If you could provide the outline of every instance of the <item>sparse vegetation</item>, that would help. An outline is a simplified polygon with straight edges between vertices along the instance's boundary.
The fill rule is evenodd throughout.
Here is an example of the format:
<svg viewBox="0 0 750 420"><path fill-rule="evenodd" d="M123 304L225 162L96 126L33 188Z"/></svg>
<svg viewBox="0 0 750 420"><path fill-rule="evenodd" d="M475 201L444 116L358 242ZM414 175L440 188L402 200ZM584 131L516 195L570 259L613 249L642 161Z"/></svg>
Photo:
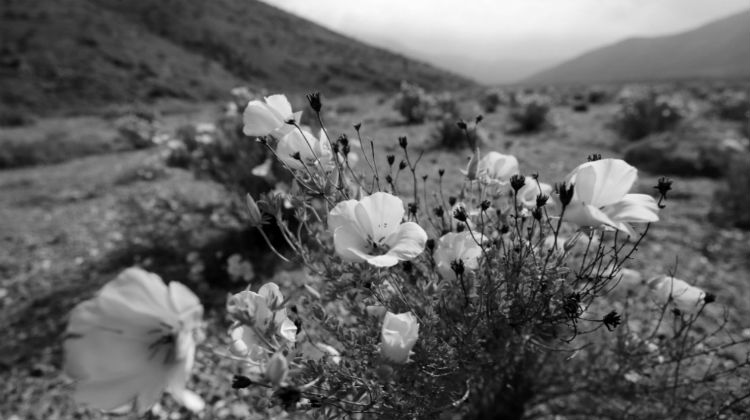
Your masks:
<svg viewBox="0 0 750 420"><path fill-rule="evenodd" d="M627 91L620 96L620 108L611 122L613 129L626 140L635 141L643 138L651 134L669 130L676 126L683 118L682 104L677 99L664 94L660 94L652 90L637 90Z"/></svg>
<svg viewBox="0 0 750 420"><path fill-rule="evenodd" d="M526 94L516 99L516 104L510 109L510 118L516 125L516 131L524 133L532 133L540 130L550 124L549 117L551 106L551 100L549 97L537 94Z"/></svg>

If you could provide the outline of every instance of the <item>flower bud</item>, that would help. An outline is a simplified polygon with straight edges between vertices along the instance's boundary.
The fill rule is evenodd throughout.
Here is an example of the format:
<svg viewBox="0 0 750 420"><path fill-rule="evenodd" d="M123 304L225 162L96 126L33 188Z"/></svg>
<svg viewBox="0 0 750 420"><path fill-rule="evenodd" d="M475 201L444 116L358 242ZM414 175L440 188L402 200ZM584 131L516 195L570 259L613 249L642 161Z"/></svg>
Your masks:
<svg viewBox="0 0 750 420"><path fill-rule="evenodd" d="M518 192L525 184L525 177L519 174L518 174L511 176L510 181L511 186L515 192Z"/></svg>
<svg viewBox="0 0 750 420"><path fill-rule="evenodd" d="M573 197L574 193L574 185L570 184L568 188L564 182L556 186L557 188L560 201L563 207L566 207L571 201Z"/></svg>
<svg viewBox="0 0 750 420"><path fill-rule="evenodd" d="M456 124L458 128L462 130L466 130L467 129L467 125L465 121L461 120L456 123Z"/></svg>
<svg viewBox="0 0 750 420"><path fill-rule="evenodd" d="M446 171L442 168L441 167L438 171L439 176L442 177L444 176L445 172Z"/></svg>
<svg viewBox="0 0 750 420"><path fill-rule="evenodd" d="M390 167L391 166L394 164L395 160L395 156L390 154L386 156L387 161Z"/></svg>
<svg viewBox="0 0 750 420"><path fill-rule="evenodd" d="M468 216L465 208L461 206L459 206L454 210L453 215L454 218L461 222L465 222L468 220Z"/></svg>
<svg viewBox="0 0 750 420"><path fill-rule="evenodd" d="M322 105L319 92L313 92L315 93L307 94L306 97L312 109L317 113L321 112Z"/></svg>
<svg viewBox="0 0 750 420"><path fill-rule="evenodd" d="M258 206L256 202L249 193L246 196L246 204L248 208L249 224L254 227L258 227L258 226L262 225L262 215Z"/></svg>
<svg viewBox="0 0 750 420"><path fill-rule="evenodd" d="M433 210L436 216L442 218L444 214L444 210L442 206L437 206L439 207L435 207L434 210Z"/></svg>
<svg viewBox="0 0 750 420"><path fill-rule="evenodd" d="M354 124L354 127L356 131L359 131L361 127L361 122L359 123Z"/></svg>
<svg viewBox="0 0 750 420"><path fill-rule="evenodd" d="M403 364L407 362L412 349L417 340L419 327L416 317L410 312L399 314L395 314L387 312L384 319L381 334L381 355L387 360L393 363Z"/></svg>
<svg viewBox="0 0 750 420"><path fill-rule="evenodd" d="M399 170L403 170L407 167L407 163L403 160L401 160L399 164Z"/></svg>
<svg viewBox="0 0 750 420"><path fill-rule="evenodd" d="M466 173L467 178L471 181L473 181L477 179L478 170L480 158L479 148L477 147L474 152L467 166Z"/></svg>
<svg viewBox="0 0 750 420"><path fill-rule="evenodd" d="M265 374L273 386L277 387L281 385L287 376L289 369L287 360L281 353L277 352L271 357L266 366Z"/></svg>
<svg viewBox="0 0 750 420"><path fill-rule="evenodd" d="M407 137L403 136L401 138L400 136L398 140L399 142L399 146L405 150L408 144Z"/></svg>

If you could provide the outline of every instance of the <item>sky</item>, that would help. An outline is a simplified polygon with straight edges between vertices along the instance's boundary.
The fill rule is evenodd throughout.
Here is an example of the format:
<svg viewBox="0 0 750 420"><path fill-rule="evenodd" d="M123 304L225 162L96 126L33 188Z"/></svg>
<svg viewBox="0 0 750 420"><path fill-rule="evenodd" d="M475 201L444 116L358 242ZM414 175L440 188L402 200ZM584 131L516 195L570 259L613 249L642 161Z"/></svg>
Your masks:
<svg viewBox="0 0 750 420"><path fill-rule="evenodd" d="M367 0L262 0L270 4L357 39L430 62L485 82L511 82L600 46L607 45L632 36L655 36L681 32L750 7L750 0Z"/></svg>

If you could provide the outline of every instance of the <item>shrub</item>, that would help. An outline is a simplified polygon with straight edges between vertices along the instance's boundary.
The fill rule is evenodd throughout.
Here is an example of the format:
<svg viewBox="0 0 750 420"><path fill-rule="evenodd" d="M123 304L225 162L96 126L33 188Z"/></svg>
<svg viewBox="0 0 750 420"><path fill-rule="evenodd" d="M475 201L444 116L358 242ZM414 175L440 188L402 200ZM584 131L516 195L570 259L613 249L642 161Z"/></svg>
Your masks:
<svg viewBox="0 0 750 420"><path fill-rule="evenodd" d="M500 93L496 91L492 90L484 93L479 102L484 112L489 113L494 113L497 109L501 102Z"/></svg>
<svg viewBox="0 0 750 420"><path fill-rule="evenodd" d="M572 107L573 111L578 112L588 112L588 102L585 97L581 94L575 94L572 99Z"/></svg>
<svg viewBox="0 0 750 420"><path fill-rule="evenodd" d="M632 141L642 139L650 134L669 130L676 126L683 118L683 106L674 99L667 96L658 94L654 91L636 92L621 98L620 108L614 116L611 125L616 132L625 139Z"/></svg>
<svg viewBox="0 0 750 420"><path fill-rule="evenodd" d="M203 217L190 217L189 207L137 196L136 210L147 202L176 209L160 224L166 231L184 223L183 236L157 234L158 245L171 250L193 243L206 225L237 225L231 222L243 217L266 241L265 230L276 228L287 247L275 255L298 264L299 274L228 296L226 310L232 322L227 335L206 359L238 364L231 388L249 390L238 395L249 409L317 418L529 418L555 415L586 418L703 418L705 414L744 408L727 391L743 385L750 370L749 340L724 333L728 319L708 319L702 315L717 309L714 295L667 273L643 282L623 266L635 258L656 221L672 182L661 178L655 187L658 197L628 193L635 184L638 170L621 160L592 155L553 188L537 176L521 176L517 158L491 151L482 158L478 147L453 196L445 200L442 169L431 184L421 170L405 136L393 147L400 152L399 171L408 169L407 190L392 179L395 156L387 158L392 163L387 172L370 164L359 174L341 169L335 153L302 159L298 151L290 168L295 185L286 193L248 196L244 215L215 213L211 203L201 206ZM132 359L135 366L173 367L174 359L160 360L145 356L162 350L167 356L192 354L200 334L183 335L181 317L167 318L176 325L154 341L153 323L159 332L159 304L187 308L198 325L198 303L191 297L150 304L156 320L137 314L141 323L122 321L123 305L95 307L103 316L96 337L104 337L117 324L129 332L116 336L124 345L132 341L145 357ZM82 360L77 353L67 357L81 363L70 370L87 381L91 372L114 382L138 383L131 371L113 373L106 353ZM277 153L297 145L298 136L284 134L287 106L267 106L283 115L266 127L252 126L253 132L278 138ZM226 243L222 268L235 279L253 277L251 264ZM184 401L189 409L201 411L203 404L196 396ZM309 138L310 150L324 151L323 138ZM615 288L627 288L625 302L608 295ZM716 355L735 349L741 355L731 362ZM269 116L261 107L248 108L250 117ZM142 393L155 402L161 390L157 386ZM348 139L340 137L334 147L346 151ZM101 390L120 398L121 386ZM120 405L118 398L103 399L102 405ZM311 95L310 102L320 107L319 97ZM226 324L214 328L226 335Z"/></svg>
<svg viewBox="0 0 750 420"><path fill-rule="evenodd" d="M422 123L427 118L430 107L433 106L434 101L432 97L427 94L425 90L418 86L404 81L402 82L400 90L397 95L394 104L394 109L399 112L402 117L410 124Z"/></svg>
<svg viewBox="0 0 750 420"><path fill-rule="evenodd" d="M448 149L470 148L487 143L488 137L486 131L480 126L468 129L468 139L466 132L457 125L457 119L449 116L445 116L436 122L430 134L431 142L441 148Z"/></svg>
<svg viewBox="0 0 750 420"><path fill-rule="evenodd" d="M742 122L746 124L750 124L750 99L747 92L739 90L735 91L726 90L718 94L711 96L709 100L712 106L713 113L723 119Z"/></svg>
<svg viewBox="0 0 750 420"><path fill-rule="evenodd" d="M534 94L522 96L517 99L517 104L510 110L510 118L516 125L516 130L520 132L527 133L535 132L540 130L549 124L549 116L551 108L551 103L549 98L545 96Z"/></svg>
<svg viewBox="0 0 750 420"><path fill-rule="evenodd" d="M689 176L721 177L725 169L731 150L723 147L719 134L691 124L687 124L673 131L654 134L628 145L623 151L625 160L632 163L645 170L654 173Z"/></svg>
<svg viewBox="0 0 750 420"><path fill-rule="evenodd" d="M135 114L130 114L116 120L115 125L119 134L126 144L128 144L134 149L148 148L154 145L154 139L157 129L155 121Z"/></svg>
<svg viewBox="0 0 750 420"><path fill-rule="evenodd" d="M750 153L746 151L733 153L729 156L729 162L726 168L723 185L717 190L711 213L711 217L716 223L726 226L732 226L744 229L750 229L750 203L748 199L748 191L750 191Z"/></svg>

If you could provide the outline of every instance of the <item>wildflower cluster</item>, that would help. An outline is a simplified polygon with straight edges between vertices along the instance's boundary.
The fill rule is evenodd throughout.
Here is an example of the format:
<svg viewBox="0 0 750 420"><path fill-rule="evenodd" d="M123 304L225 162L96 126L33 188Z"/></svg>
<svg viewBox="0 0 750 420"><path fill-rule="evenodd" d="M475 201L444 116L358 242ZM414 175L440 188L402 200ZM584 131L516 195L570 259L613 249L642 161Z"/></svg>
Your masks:
<svg viewBox="0 0 750 420"><path fill-rule="evenodd" d="M671 275L656 277L644 283L641 291L662 309L652 317L629 319L626 309L607 298L618 287L638 287L641 275L625 267L658 217L671 184L659 182L659 198L632 192L638 171L625 161L593 155L557 182L545 183L521 165L513 155L483 150L475 143L458 192L444 192L445 169L422 173L421 158L405 137L398 138L399 155L380 156L358 123L352 136L331 137L321 119L322 98L316 93L307 97L321 128L317 135L300 124L300 116L282 94L250 101L244 110L244 134L255 138L291 174L293 195L247 196L249 222L262 233L270 223L278 228L287 247L272 252L302 268L295 284L266 283L255 292L251 288L229 296L225 310L233 322L227 332L228 346L213 351L238 363L240 372L230 386L268 391L286 411L303 411L315 418L366 415L373 418L435 418L445 412L484 418L521 418L525 411L546 410L571 402L561 390L576 390L574 371L586 372L593 384L612 383L612 377L642 384L645 396L664 395L662 381L642 379L675 367L673 390L692 374L685 360L703 353L685 350L706 340L690 336L691 327L714 296ZM142 412L165 390L184 400L187 407L199 411L204 405L185 397L184 383L195 349L201 307L185 287L166 286L153 274L128 270L93 299L78 306L69 326L68 348L113 339L137 361L154 365L149 373L168 372L148 388L135 387L141 381L103 365L96 346L88 346L84 358L74 351L67 352L68 372L79 380L78 401L112 411L133 400ZM603 388L589 398L619 398L612 389ZM617 334L613 350L611 340L594 342L595 333ZM617 369L597 362L597 353L618 361ZM355 172L351 164L355 156L362 157L364 170ZM664 315L671 309L673 330L665 331ZM122 391L117 398L108 396L112 389ZM294 220L281 212L293 208ZM457 127L468 132L468 124L460 121ZM87 386L99 386L95 396ZM656 332L667 338L657 343Z"/></svg>

